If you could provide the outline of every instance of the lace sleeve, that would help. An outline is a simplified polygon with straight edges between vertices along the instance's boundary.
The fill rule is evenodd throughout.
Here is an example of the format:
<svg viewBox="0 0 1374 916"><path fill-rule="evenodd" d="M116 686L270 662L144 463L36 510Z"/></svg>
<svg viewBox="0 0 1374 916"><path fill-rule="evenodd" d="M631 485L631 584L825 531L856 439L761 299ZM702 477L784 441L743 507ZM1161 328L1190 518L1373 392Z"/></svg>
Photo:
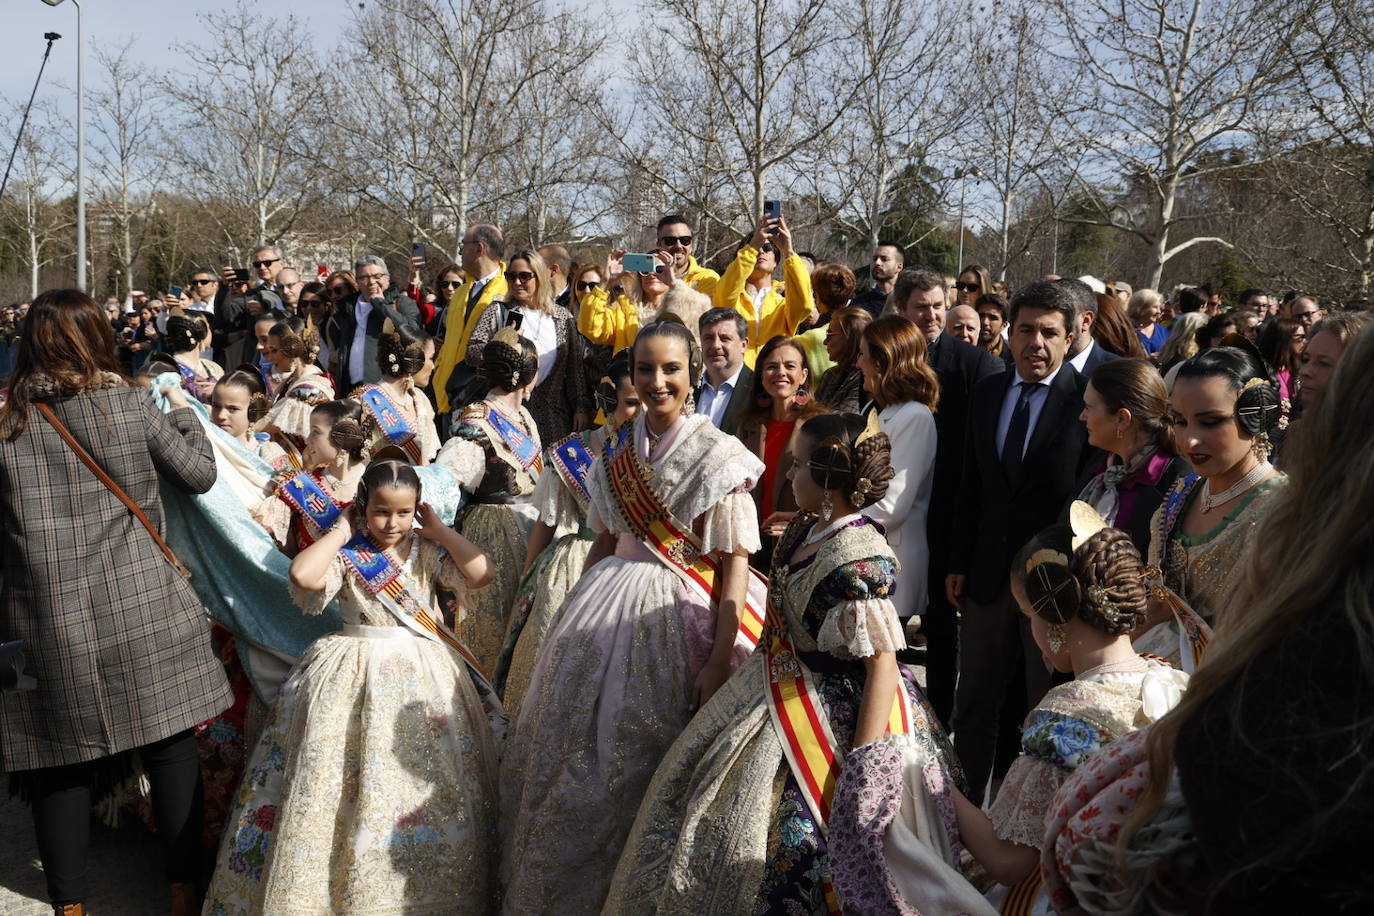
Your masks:
<svg viewBox="0 0 1374 916"><path fill-rule="evenodd" d="M577 501L569 491L559 474L546 462L545 469L539 478L532 496L532 503L538 514L538 521L560 532L576 531L582 523L581 516Z"/></svg>
<svg viewBox="0 0 1374 916"><path fill-rule="evenodd" d="M278 546L284 548L287 543L291 518L291 509L273 492L250 510L251 517L266 529Z"/></svg>
<svg viewBox="0 0 1374 916"><path fill-rule="evenodd" d="M446 442L439 450L435 462L449 469L462 487L470 492L475 491L482 481L485 471L485 454L481 446L471 439L455 435Z"/></svg>
<svg viewBox="0 0 1374 916"><path fill-rule="evenodd" d="M760 549L759 523L755 504L750 492L742 490L727 495L703 514L703 547L706 552L732 553L740 549L752 554Z"/></svg>
<svg viewBox="0 0 1374 916"><path fill-rule="evenodd" d="M342 587L344 570L342 557L336 556L326 571L324 588L318 591L310 591L300 588L293 583L289 584L289 593L296 606L306 615L319 615L334 598Z"/></svg>
<svg viewBox="0 0 1374 916"><path fill-rule="evenodd" d="M866 658L884 652L893 652L906 647L902 626L891 598L896 579L896 568L889 557L873 557L844 564L832 572L815 592L815 599L829 605L817 639L818 648L842 658Z"/></svg>
<svg viewBox="0 0 1374 916"><path fill-rule="evenodd" d="M1047 815L1056 794L1071 773L1044 760L1023 754L1014 761L989 812L991 822L998 837L1011 842L1040 849L1044 840Z"/></svg>

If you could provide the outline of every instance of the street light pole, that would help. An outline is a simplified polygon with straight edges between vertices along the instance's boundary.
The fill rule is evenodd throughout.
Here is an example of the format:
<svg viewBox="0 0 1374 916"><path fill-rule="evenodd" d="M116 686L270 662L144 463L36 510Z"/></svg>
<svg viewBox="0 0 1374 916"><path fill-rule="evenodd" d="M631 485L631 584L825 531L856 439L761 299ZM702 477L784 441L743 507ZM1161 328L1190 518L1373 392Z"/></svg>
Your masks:
<svg viewBox="0 0 1374 916"><path fill-rule="evenodd" d="M86 251L85 186L84 103L84 42L82 9L79 0L71 0L77 11L77 40L76 44L77 66L77 119L76 232L76 287L85 291L87 262ZM57 7L64 0L42 0L49 6Z"/></svg>

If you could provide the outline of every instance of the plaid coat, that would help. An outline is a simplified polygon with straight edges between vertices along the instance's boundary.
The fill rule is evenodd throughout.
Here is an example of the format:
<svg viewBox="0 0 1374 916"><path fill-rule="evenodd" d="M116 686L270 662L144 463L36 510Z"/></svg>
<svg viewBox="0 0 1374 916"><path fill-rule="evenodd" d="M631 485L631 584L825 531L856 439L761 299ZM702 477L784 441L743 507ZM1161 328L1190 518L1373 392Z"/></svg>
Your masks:
<svg viewBox="0 0 1374 916"><path fill-rule="evenodd" d="M190 585L169 565L142 525L75 455L37 411L30 411L28 427L15 441L0 441L0 641L26 640L27 671L39 682L35 691L0 693L0 769L10 772L94 760L165 738L227 709L232 699L225 675L211 648L208 620ZM159 477L188 492L206 492L217 478L213 455L201 425L190 408L163 415L144 390L129 387L110 375L107 386L69 395L50 386L46 403L99 464L162 529Z"/></svg>

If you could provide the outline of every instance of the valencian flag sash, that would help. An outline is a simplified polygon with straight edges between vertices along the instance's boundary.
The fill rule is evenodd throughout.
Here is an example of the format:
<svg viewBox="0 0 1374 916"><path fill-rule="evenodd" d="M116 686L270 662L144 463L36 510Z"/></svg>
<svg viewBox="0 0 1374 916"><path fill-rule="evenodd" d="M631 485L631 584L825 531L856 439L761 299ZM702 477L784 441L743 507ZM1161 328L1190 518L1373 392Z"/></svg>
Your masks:
<svg viewBox="0 0 1374 916"><path fill-rule="evenodd" d="M358 577L369 594L378 599L401 624L421 636L444 645L459 655L472 671L485 680L477 661L451 630L431 614L406 587L402 578L400 565L389 552L378 547L365 531L356 533L340 551L349 569Z"/></svg>
<svg viewBox="0 0 1374 916"><path fill-rule="evenodd" d="M524 471L536 472L542 470L542 451L538 442L516 424L487 402L478 402L465 409L460 416L460 422L469 422L479 426L482 421L497 435L499 441Z"/></svg>
<svg viewBox="0 0 1374 916"><path fill-rule="evenodd" d="M1033 912L1043 884L1041 868L1038 864L1027 875L1015 884L1008 888L1002 900L998 911L1001 916L1030 916Z"/></svg>
<svg viewBox="0 0 1374 916"><path fill-rule="evenodd" d="M583 437L579 433L574 433L561 441L549 450L553 467L565 484L577 494L581 502L586 503L590 498L587 482L587 475L593 462L593 458Z"/></svg>
<svg viewBox="0 0 1374 916"><path fill-rule="evenodd" d="M183 387L193 392L192 384L198 377L195 371L179 360L173 358L173 361L183 381Z"/></svg>
<svg viewBox="0 0 1374 916"><path fill-rule="evenodd" d="M1213 635L1212 627L1177 594L1163 585L1161 580L1162 596L1171 609L1179 631L1179 657L1183 670L1191 675L1200 663ZM1166 497L1152 536L1150 566L1162 570L1164 563L1163 555L1169 543L1169 537L1185 507L1190 493L1202 481L1199 475L1193 474L1177 482Z"/></svg>
<svg viewBox="0 0 1374 916"><path fill-rule="evenodd" d="M299 546L307 546L330 530L348 505L337 501L324 490L314 473L303 471L286 478L277 488L277 494L296 514L303 522L303 533L308 540Z"/></svg>
<svg viewBox="0 0 1374 916"><path fill-rule="evenodd" d="M635 421L624 423L615 436L608 438L606 452L608 476L622 517L635 536L658 559L681 578L689 587L705 593L707 606L715 594L720 573L717 561L702 550L702 543L690 527L679 523L653 490L650 481L650 472L638 458L631 434ZM741 615L740 638L751 652L757 645L763 633L764 612L747 588L745 604ZM767 580L751 568L749 573L757 592L766 588Z"/></svg>
<svg viewBox="0 0 1374 916"><path fill-rule="evenodd" d="M400 448L415 465L423 464L423 459L419 437L416 431L410 426L401 410L386 391L377 385L370 385L358 390L354 395L369 411L389 444Z"/></svg>

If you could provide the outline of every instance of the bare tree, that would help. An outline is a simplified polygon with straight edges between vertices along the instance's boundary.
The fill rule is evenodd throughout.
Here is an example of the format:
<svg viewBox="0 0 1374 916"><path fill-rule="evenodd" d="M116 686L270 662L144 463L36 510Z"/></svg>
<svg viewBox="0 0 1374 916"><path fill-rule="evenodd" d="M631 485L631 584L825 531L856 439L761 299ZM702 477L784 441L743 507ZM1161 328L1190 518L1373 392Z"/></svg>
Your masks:
<svg viewBox="0 0 1374 916"><path fill-rule="evenodd" d="M186 48L186 59L196 67L176 70L160 82L184 128L171 134L170 150L177 170L171 177L190 197L219 200L230 206L207 208L206 218L215 221L227 246L241 251L274 239L289 230L319 190L317 171L307 153L316 138L316 122L327 118L333 100L328 97L308 28L293 15L281 20L267 18L245 0L225 11L199 14L203 33L219 38L220 43Z"/></svg>
<svg viewBox="0 0 1374 916"><path fill-rule="evenodd" d="M1201 243L1232 244L1220 236L1177 236L1206 213L1180 211L1180 196L1191 183L1236 166L1235 160L1213 155L1221 147L1242 147L1252 140L1260 120L1288 102L1300 69L1311 61L1312 43L1307 26L1321 0L1047 0L1054 27L1046 34L1045 52L1076 67L1081 116L1065 120L1097 160L1102 176L1136 182L1146 191L1143 204L1137 208L1108 205L1088 220L1138 237L1149 249L1145 282L1158 288L1167 261Z"/></svg>
<svg viewBox="0 0 1374 916"><path fill-rule="evenodd" d="M1 236L28 274L27 295L31 298L38 295L42 271L60 259L71 256L73 249L69 237L74 225L74 212L63 205L63 199L74 190L73 164L63 155L68 149L69 125L50 102L41 99L34 107L18 149L7 197L17 198L14 202L0 201L0 221L10 229ZM11 148L20 125L22 104L5 105L11 113L0 133L0 143L7 149Z"/></svg>
<svg viewBox="0 0 1374 916"><path fill-rule="evenodd" d="M153 186L162 169L162 138L159 128L163 103L146 68L136 62L128 44L113 49L99 48L95 53L99 74L97 82L105 87L90 96L94 142L89 147L100 190L99 206L109 217L117 275L123 278L123 287L116 286L115 295L122 297L134 284L134 269L148 231Z"/></svg>

